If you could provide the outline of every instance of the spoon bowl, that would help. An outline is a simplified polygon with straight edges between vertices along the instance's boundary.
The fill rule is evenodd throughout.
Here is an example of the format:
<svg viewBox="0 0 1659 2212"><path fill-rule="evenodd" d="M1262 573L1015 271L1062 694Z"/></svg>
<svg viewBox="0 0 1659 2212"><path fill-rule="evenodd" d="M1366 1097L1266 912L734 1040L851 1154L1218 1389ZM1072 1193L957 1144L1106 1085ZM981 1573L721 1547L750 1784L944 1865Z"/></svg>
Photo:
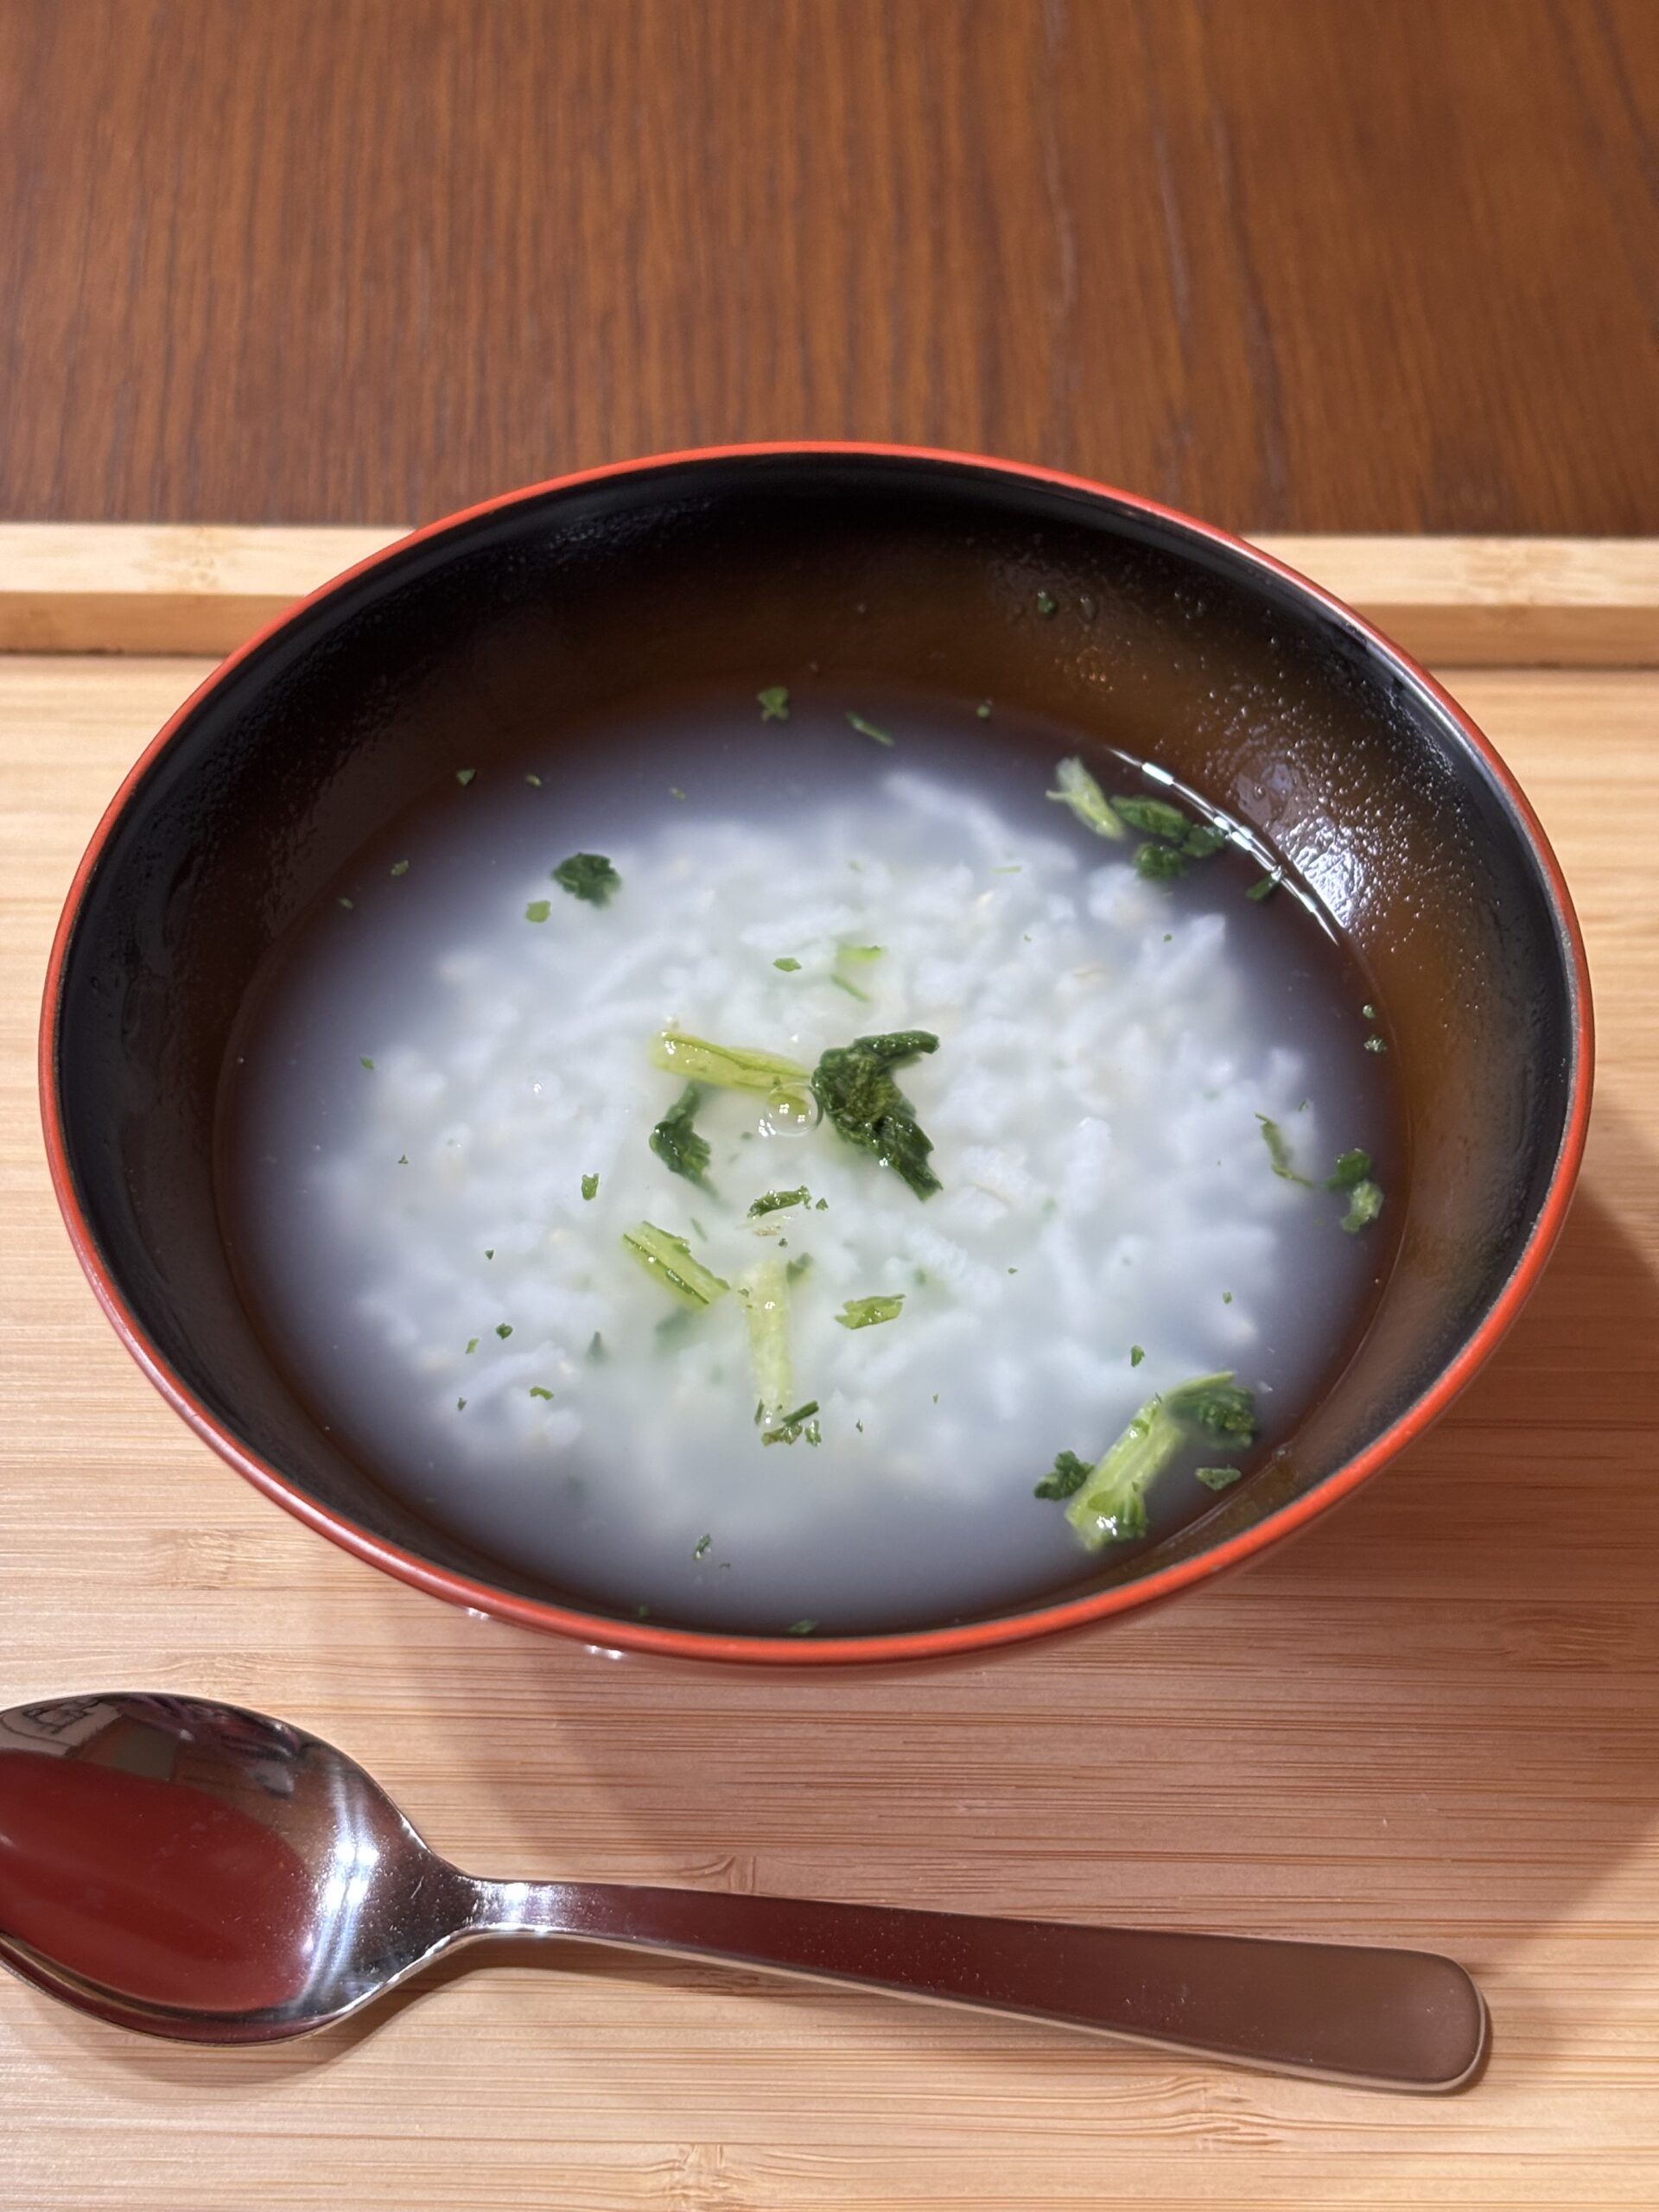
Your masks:
<svg viewBox="0 0 1659 2212"><path fill-rule="evenodd" d="M0 1713L0 1956L27 1980L105 2022L201 2044L263 2043L311 2033L343 2019L454 1947L502 1935L559 1935L1019 2016L1228 2062L1371 2086L1436 2092L1459 2088L1477 2073L1486 2048L1486 2008L1471 1979L1454 1962L1429 1953L1005 1919L817 1901L608 1885L488 1881L465 1873L431 1850L371 1775L327 1742L282 1721L220 1703L165 1694L110 1694L24 1705Z"/></svg>

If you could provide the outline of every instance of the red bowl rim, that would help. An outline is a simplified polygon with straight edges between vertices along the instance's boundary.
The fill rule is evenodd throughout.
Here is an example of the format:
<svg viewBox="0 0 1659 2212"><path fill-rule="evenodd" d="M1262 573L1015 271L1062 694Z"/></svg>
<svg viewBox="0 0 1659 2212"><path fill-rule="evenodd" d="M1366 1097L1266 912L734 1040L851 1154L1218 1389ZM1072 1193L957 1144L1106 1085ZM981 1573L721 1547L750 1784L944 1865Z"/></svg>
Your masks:
<svg viewBox="0 0 1659 2212"><path fill-rule="evenodd" d="M1593 1022L1586 948L1565 879L1534 810L1495 747L1434 677L1362 616L1319 584L1243 538L1161 503L1074 474L973 453L881 442L785 441L706 447L651 455L571 473L497 495L423 525L349 567L264 624L214 668L146 747L108 804L76 870L57 926L46 975L39 1039L38 1076L46 1150L53 1186L73 1249L108 1319L137 1365L190 1426L251 1484L343 1548L417 1588L476 1611L607 1649L691 1659L800 1668L902 1662L974 1653L1077 1628L1169 1596L1249 1559L1330 1510L1432 1426L1495 1350L1535 1287L1567 1213L1586 1141L1592 1084ZM70 1173L57 1079L57 1042L64 965L86 888L131 796L189 716L235 669L305 609L415 545L461 524L545 494L678 466L743 459L850 457L938 462L1035 486L1079 493L1170 524L1294 586L1404 670L1459 730L1515 812L1554 901L1572 961L1573 1077L1570 1106L1558 1156L1529 1239L1510 1276L1458 1355L1388 1429L1307 1492L1210 1549L1109 1590L964 1624L854 1637L779 1637L689 1630L622 1619L517 1595L434 1564L322 1505L247 1446L198 1399L157 1350L122 1295L96 1246Z"/></svg>

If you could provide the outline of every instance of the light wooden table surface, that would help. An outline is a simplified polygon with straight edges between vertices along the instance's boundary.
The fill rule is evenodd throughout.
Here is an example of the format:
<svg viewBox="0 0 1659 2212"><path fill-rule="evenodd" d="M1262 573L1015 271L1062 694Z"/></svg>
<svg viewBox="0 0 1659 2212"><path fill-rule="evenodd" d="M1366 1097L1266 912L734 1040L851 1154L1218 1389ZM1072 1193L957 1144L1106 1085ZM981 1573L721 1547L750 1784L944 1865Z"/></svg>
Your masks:
<svg viewBox="0 0 1659 2212"><path fill-rule="evenodd" d="M1165 2208L1642 2206L1659 2204L1659 669L1483 669L1450 680L1523 779L1567 868L1588 937L1602 1033L1598 1104L1580 1195L1554 1264L1506 1346L1446 1422L1344 1510L1246 1574L1098 1633L953 1669L791 1680L611 1657L453 1611L336 1552L238 1482L165 1408L118 1347L69 1254L46 1182L33 1090L35 1004L49 932L75 860L118 775L206 665L198 658L0 655L0 1694L5 1701L103 1687L190 1689L274 1710L336 1740L369 1764L441 1849L482 1870L752 1887L946 1907L1423 1944L1459 1955L1484 1982L1496 2018L1493 2063L1471 2093L1433 2102L1255 2078L995 2021L597 1953L543 1953L435 1977L354 2026L275 2050L197 2054L99 2028L0 1976L0 2203L10 2212L672 2208L672 2212L788 2212L795 2206L1011 2212L1145 2203ZM22 603L14 550L0 607Z"/></svg>

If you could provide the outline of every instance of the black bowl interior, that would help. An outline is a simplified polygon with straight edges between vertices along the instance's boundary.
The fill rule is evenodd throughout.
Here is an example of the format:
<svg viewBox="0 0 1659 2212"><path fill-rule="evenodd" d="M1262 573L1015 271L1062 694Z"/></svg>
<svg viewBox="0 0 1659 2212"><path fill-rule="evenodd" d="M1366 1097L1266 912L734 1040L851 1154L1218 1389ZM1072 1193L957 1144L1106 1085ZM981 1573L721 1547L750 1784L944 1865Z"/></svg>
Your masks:
<svg viewBox="0 0 1659 2212"><path fill-rule="evenodd" d="M290 1389L236 1294L219 1234L212 1171L213 1112L227 1037L257 963L341 866L407 806L411 791L639 692L729 682L749 692L808 664L995 696L1157 760L1264 836L1318 890L1387 995L1412 1134L1412 1169L1396 1269L1358 1355L1281 1460L1149 1554L1095 1577L1096 1586L1139 1577L1210 1547L1318 1485L1408 1408L1460 1351L1515 1270L1562 1150L1575 1072L1574 981L1567 927L1511 803L1451 715L1365 632L1237 550L1111 497L925 456L758 454L664 464L523 498L409 545L291 618L211 689L145 773L110 834L72 927L58 1004L56 1072L68 1171L97 1253L157 1355L232 1435L321 1506L435 1564L528 1598L574 1602L427 1524L334 1444Z"/></svg>

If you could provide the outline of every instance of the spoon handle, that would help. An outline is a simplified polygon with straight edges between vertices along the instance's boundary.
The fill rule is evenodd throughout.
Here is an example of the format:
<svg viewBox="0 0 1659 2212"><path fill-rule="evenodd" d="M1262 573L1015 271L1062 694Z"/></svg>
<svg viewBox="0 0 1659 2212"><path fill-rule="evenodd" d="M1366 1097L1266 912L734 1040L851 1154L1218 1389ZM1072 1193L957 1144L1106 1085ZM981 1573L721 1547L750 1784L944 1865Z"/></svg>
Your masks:
<svg viewBox="0 0 1659 2212"><path fill-rule="evenodd" d="M755 1895L604 1885L480 1884L490 1931L544 1932L1037 2019L1227 2062L1355 2084L1426 2092L1453 2090L1472 2076L1486 2050L1487 2009L1471 1976L1448 1958L1416 1951L1008 1919Z"/></svg>

